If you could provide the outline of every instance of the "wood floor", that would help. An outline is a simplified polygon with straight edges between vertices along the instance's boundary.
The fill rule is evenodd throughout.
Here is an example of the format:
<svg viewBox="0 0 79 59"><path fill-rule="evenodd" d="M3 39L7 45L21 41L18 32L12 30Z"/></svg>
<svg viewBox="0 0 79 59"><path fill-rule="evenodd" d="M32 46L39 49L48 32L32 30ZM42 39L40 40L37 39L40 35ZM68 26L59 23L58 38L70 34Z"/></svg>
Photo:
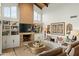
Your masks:
<svg viewBox="0 0 79 59"><path fill-rule="evenodd" d="M34 56L34 54L32 54L30 50L27 48L23 46L24 47L12 48L11 48L3 50L3 52L1 56Z"/></svg>

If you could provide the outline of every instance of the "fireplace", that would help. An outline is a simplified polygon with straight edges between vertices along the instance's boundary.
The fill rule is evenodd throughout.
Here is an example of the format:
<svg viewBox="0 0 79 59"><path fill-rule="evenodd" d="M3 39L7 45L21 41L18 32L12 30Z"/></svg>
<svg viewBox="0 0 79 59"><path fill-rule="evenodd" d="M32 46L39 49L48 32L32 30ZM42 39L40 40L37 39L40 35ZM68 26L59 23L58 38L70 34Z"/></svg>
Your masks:
<svg viewBox="0 0 79 59"><path fill-rule="evenodd" d="M23 45L27 42L29 42L34 40L34 33L30 32L28 33L20 33L20 46L25 46Z"/></svg>
<svg viewBox="0 0 79 59"><path fill-rule="evenodd" d="M30 41L31 41L31 35L29 34L27 35L23 35L23 42Z"/></svg>

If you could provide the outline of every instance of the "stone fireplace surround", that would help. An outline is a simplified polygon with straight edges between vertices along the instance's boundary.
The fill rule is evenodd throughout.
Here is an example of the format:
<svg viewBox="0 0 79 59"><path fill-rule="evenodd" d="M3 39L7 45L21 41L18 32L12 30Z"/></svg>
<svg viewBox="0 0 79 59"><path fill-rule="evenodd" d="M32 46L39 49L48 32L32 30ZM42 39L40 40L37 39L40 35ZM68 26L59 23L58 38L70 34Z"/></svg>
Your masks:
<svg viewBox="0 0 79 59"><path fill-rule="evenodd" d="M23 46L24 42L33 41L34 39L34 33L30 32L28 33L20 33L20 46Z"/></svg>

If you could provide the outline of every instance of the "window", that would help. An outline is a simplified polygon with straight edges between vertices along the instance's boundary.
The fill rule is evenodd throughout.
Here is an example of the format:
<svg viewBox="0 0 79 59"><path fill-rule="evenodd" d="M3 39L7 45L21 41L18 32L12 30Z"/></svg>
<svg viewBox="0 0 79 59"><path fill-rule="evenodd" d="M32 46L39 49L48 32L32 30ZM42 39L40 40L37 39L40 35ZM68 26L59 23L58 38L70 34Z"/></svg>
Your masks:
<svg viewBox="0 0 79 59"><path fill-rule="evenodd" d="M8 7L4 7L3 11L4 15L4 17L10 17L10 8Z"/></svg>
<svg viewBox="0 0 79 59"><path fill-rule="evenodd" d="M34 20L37 21L41 21L41 15L42 17L41 13L39 13L35 11L34 12Z"/></svg>
<svg viewBox="0 0 79 59"><path fill-rule="evenodd" d="M38 13L38 21L42 20L41 19L41 15L42 14Z"/></svg>
<svg viewBox="0 0 79 59"><path fill-rule="evenodd" d="M34 11L34 20L37 20L37 13L38 12Z"/></svg>
<svg viewBox="0 0 79 59"><path fill-rule="evenodd" d="M17 7L15 6L11 6L7 7L3 7L3 15L4 17L13 18L17 18Z"/></svg>
<svg viewBox="0 0 79 59"><path fill-rule="evenodd" d="M15 7L11 7L11 18L17 18L17 7L13 6Z"/></svg>

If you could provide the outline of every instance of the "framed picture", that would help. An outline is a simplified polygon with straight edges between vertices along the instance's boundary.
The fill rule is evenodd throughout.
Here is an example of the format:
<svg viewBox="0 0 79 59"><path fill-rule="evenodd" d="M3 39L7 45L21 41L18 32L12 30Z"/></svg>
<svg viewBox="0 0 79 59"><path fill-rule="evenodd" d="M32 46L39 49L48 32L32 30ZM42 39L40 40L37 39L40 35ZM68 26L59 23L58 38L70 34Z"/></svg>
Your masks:
<svg viewBox="0 0 79 59"><path fill-rule="evenodd" d="M57 23L52 23L51 26L51 33L55 35L65 35L65 22L59 22Z"/></svg>
<svg viewBox="0 0 79 59"><path fill-rule="evenodd" d="M33 26L35 34L36 33L40 33L41 31L41 27L42 29L41 24L35 23Z"/></svg>

